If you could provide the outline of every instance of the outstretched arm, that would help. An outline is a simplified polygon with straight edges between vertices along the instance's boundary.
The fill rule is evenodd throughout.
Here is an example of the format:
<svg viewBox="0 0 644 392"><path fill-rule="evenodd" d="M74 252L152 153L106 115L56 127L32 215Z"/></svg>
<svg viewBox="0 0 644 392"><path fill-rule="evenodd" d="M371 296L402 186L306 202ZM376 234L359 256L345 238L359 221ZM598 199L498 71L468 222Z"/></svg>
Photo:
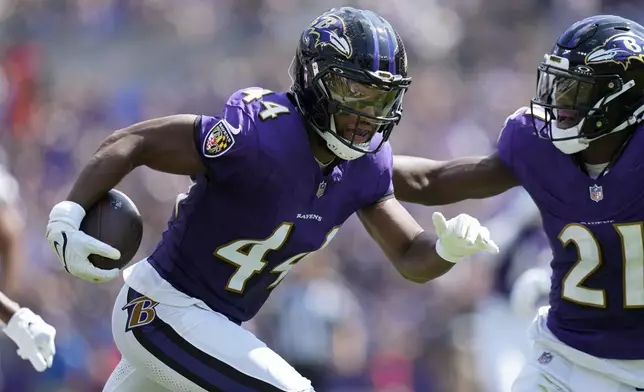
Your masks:
<svg viewBox="0 0 644 392"><path fill-rule="evenodd" d="M358 216L369 233L380 246L385 254L402 276L411 281L418 283L423 283L441 276L450 270L457 261L464 257L479 251L485 251L497 253L498 249L490 237L489 231L474 218L465 214L460 215L448 221L439 213L434 213L433 219L436 236L430 234L422 229L416 221L400 203L394 198L389 198L373 205L362 209L358 212Z"/></svg>
<svg viewBox="0 0 644 392"><path fill-rule="evenodd" d="M426 205L445 205L468 199L481 199L500 194L513 187L520 185L518 181L496 153L487 156L459 158L449 161L436 161L424 158L405 156L394 156L394 172L393 179L396 196L399 200Z"/></svg>

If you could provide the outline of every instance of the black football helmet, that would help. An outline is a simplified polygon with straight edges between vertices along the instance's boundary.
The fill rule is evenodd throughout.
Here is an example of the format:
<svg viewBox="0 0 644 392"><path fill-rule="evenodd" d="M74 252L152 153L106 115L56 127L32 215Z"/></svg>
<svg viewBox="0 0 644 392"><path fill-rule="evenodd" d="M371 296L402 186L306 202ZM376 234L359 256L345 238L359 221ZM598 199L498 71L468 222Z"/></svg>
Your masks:
<svg viewBox="0 0 644 392"><path fill-rule="evenodd" d="M627 129L642 120L644 111L644 27L626 18L609 15L599 15L584 19L572 25L558 40L550 54L546 54L538 68L536 97L531 100L534 128L539 136L552 140L557 147L566 154L573 154L587 148L590 142L608 134Z"/></svg>
<svg viewBox="0 0 644 392"><path fill-rule="evenodd" d="M364 154L378 151L389 137L393 128L401 120L403 95L412 81L407 75L407 59L402 40L387 20L372 11L343 7L332 9L313 20L301 35L295 57L289 71L293 82L292 89L299 108L307 122L325 141L328 148L341 159L350 160L358 158ZM375 148L371 148L371 138L378 132L382 133L382 140Z"/></svg>

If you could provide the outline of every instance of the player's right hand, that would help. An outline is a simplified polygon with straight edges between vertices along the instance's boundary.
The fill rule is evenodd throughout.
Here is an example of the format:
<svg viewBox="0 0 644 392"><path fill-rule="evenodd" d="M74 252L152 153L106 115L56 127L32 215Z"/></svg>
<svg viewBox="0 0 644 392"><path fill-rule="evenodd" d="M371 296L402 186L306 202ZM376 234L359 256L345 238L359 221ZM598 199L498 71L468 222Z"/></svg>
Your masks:
<svg viewBox="0 0 644 392"><path fill-rule="evenodd" d="M46 237L66 271L79 278L93 282L104 282L113 279L119 275L120 269L103 270L96 267L87 259L91 253L112 259L120 259L120 251L80 231L80 225L86 213L82 206L70 201L63 201L54 206L50 213L46 233Z"/></svg>
<svg viewBox="0 0 644 392"><path fill-rule="evenodd" d="M547 298L550 288L550 273L547 269L539 267L533 267L523 272L515 282L512 287L510 294L510 304L513 311L523 317L533 317L539 306L540 299Z"/></svg>
<svg viewBox="0 0 644 392"><path fill-rule="evenodd" d="M20 308L11 318L3 330L7 336L15 342L18 347L17 353L22 359L29 360L32 365L37 371L41 372L51 367L55 353L55 345L54 343L56 332L55 328L47 323L39 316L35 314L28 308Z"/></svg>
<svg viewBox="0 0 644 392"><path fill-rule="evenodd" d="M440 257L450 262L455 263L461 259L478 251L484 251L495 254L499 252L499 248L490 237L489 231L486 227L482 226L476 218L466 214L459 214L457 217L447 220L441 212L434 212L432 217L434 226L438 239L436 246L436 251Z"/></svg>

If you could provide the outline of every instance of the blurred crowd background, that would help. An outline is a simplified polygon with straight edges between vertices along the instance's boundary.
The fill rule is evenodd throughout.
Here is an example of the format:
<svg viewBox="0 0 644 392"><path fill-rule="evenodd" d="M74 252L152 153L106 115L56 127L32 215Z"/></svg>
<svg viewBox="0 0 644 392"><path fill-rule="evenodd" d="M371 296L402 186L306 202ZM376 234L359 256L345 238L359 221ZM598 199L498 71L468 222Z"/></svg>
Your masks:
<svg viewBox="0 0 644 392"><path fill-rule="evenodd" d="M43 236L50 208L65 196L78 172L108 133L142 119L178 113L218 114L226 98L238 88L256 86L277 90L289 88L288 69L300 31L318 14L334 6L351 5L375 10L390 20L406 42L413 84L405 100L405 116L391 138L395 153L443 158L491 152L505 117L529 102L534 90L537 64L569 24L594 13L616 13L638 21L644 14L638 0L359 0L340 2L322 0L0 0L0 161L21 185L17 204L24 215L24 256L16 286L8 293L58 328L57 353L53 368L40 375L15 355L15 346L3 335L0 339L0 390L12 392L98 392L120 357L111 340L110 317L113 301L123 281L94 285L65 275ZM513 313L508 300L513 281L527 267L547 264L548 253L532 203L520 189L486 201L466 202L439 209L450 216L465 211L486 221L503 250L499 257L478 257L459 264L451 273L430 284L419 286L401 279L353 217L346 223L330 247L300 264L273 294L266 307L248 326L313 381L318 392L505 392L521 366L527 345L523 333L531 315ZM137 168L119 187L134 199L146 220L144 240L137 259L148 255L164 229L176 195L186 189L189 179ZM407 206L422 224L430 229L432 208Z"/></svg>

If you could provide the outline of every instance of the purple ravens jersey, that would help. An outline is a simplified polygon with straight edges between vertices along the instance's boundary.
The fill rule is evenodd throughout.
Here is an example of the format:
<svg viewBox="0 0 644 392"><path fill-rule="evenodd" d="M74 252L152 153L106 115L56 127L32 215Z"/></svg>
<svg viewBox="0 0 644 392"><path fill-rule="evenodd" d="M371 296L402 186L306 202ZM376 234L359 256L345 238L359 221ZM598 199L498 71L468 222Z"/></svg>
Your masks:
<svg viewBox="0 0 644 392"><path fill-rule="evenodd" d="M293 266L306 255L326 245L349 216L358 210L393 194L392 177L392 152L387 142L378 153L366 155L353 161L343 161L331 170L323 170L313 155L303 119L285 93L275 93L257 87L237 91L229 98L220 116L201 116L195 127L195 143L208 173L196 178L188 193L181 197L158 246L148 260L160 275L177 289L204 302L212 309L239 323L252 318Z"/></svg>
<svg viewBox="0 0 644 392"><path fill-rule="evenodd" d="M623 154L606 174L596 179L591 178L578 167L571 156L563 154L550 141L540 139L534 134L531 115L528 109L521 109L508 119L499 138L498 151L501 158L513 172L538 206L553 254L548 328L561 341L569 346L594 356L612 359L644 359L644 341L641 336L644 325L644 184L644 152L639 148L644 147L644 130L637 130ZM541 121L536 113L535 120Z"/></svg>

